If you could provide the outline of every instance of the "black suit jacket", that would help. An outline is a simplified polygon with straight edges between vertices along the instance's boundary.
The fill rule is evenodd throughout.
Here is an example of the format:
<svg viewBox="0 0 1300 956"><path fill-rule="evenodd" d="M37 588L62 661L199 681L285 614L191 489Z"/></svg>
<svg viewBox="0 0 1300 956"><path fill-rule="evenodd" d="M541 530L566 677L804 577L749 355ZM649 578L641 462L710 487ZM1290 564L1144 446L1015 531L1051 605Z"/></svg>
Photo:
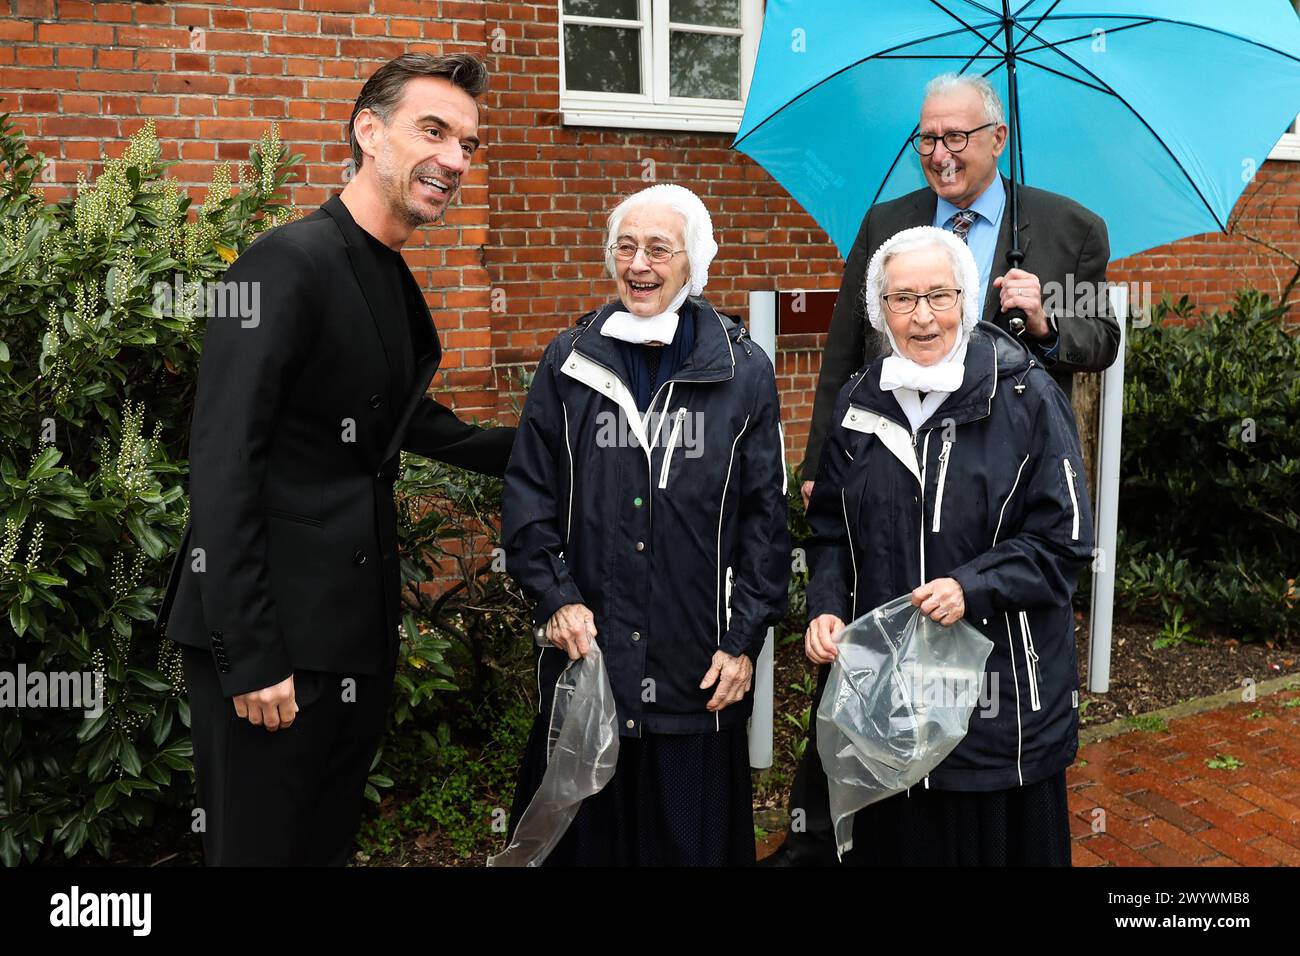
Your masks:
<svg viewBox="0 0 1300 956"><path fill-rule="evenodd" d="M400 580L393 487L401 449L485 473L502 475L513 440L514 428L481 429L465 423L425 394L442 355L435 327L409 269L400 269L408 301L400 301L396 285L343 203L335 196L310 216L267 232L232 264L223 281L257 284L259 309L254 320L209 316L200 364L190 447L190 517L159 616L159 626L176 642L212 650L224 694L231 696L273 685L297 669L374 675L394 665L398 643Z"/></svg>
<svg viewBox="0 0 1300 956"><path fill-rule="evenodd" d="M888 351L887 338L871 329L862 297L869 260L883 242L903 229L932 224L937 206L937 195L927 187L869 208L848 257L822 360L802 474L806 480L814 477L838 392L853 372ZM1032 187L1019 186L1020 245L1025 257L1021 268L1038 276L1045 288L1050 281L1067 285L1067 275L1072 275L1074 286L1104 283L1109 259L1108 233L1102 219L1070 198ZM1118 322L1105 306L1078 308L1067 298L1056 314L1060 342L1055 361L1045 359L1043 346L1026 334L1022 339L1069 397L1073 372L1097 372L1109 367L1116 357L1120 336ZM982 317L1009 332L1007 319L999 307L1000 293L991 280L1007 272L1006 254L1011 245L1011 219L1008 199L994 256Z"/></svg>

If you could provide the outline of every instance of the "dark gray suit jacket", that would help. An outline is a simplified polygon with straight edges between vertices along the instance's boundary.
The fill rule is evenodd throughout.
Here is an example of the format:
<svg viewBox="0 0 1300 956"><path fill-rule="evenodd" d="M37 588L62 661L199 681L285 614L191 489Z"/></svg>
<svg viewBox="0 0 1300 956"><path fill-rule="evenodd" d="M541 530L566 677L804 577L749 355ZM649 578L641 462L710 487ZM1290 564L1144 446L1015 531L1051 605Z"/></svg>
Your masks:
<svg viewBox="0 0 1300 956"><path fill-rule="evenodd" d="M888 351L887 339L870 328L862 296L869 260L883 242L903 229L932 224L937 204L937 195L928 187L874 206L867 212L848 257L822 360L811 428L802 471L805 480L814 477L837 394L852 373ZM1104 282L1110 254L1106 226L1097 215L1065 196L1027 186L1019 186L1020 245L1025 255L1021 268L1038 276L1045 288L1050 281L1065 285L1070 274L1075 286ZM1119 324L1106 307L1101 305L1079 307L1066 296L1056 314L1060 342L1055 361L1044 358L1045 347L1025 334L1024 342L1069 396L1074 372L1097 372L1109 367L1116 357L1120 336ZM1007 272L1006 253L1012 243L1009 201L1002 220L982 317L1009 332L1007 320L999 308L1000 293L991 280Z"/></svg>
<svg viewBox="0 0 1300 956"><path fill-rule="evenodd" d="M260 315L253 326L215 315L206 322L190 445L190 518L174 564L157 625L175 642L212 651L223 695L229 697L274 685L298 669L362 675L383 673L395 665L401 614L398 520L393 491L401 449L495 476L503 474L516 430L470 426L425 393L442 357L438 336L421 291L405 266L399 271L400 288L340 198L333 197L308 217L271 229L235 260L223 279L260 288Z"/></svg>

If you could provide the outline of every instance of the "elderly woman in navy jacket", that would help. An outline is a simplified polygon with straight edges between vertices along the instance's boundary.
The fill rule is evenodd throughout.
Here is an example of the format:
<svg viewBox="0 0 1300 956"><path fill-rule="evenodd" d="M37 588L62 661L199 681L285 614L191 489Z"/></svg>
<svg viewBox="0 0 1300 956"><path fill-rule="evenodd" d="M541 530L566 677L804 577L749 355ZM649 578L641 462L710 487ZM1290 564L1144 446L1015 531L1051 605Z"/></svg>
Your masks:
<svg viewBox="0 0 1300 956"><path fill-rule="evenodd" d="M1070 865L1070 838L1064 774L1077 750L1078 686L1071 596L1092 548L1091 521L1072 409L1060 388L1017 339L978 319L980 274L968 246L946 230L920 226L899 233L882 245L869 264L866 302L872 326L887 333L893 351L853 376L841 391L807 517L814 536L809 552L807 656L819 664L834 660L836 634L847 622L908 591L920 611L943 625L965 619L993 641L984 699L971 717L967 736L921 785L858 812L846 863L946 865Z"/></svg>
<svg viewBox="0 0 1300 956"><path fill-rule="evenodd" d="M537 661L540 713L522 763L512 819L516 822L545 772L549 706L559 672L596 642L603 653L617 707L621 746L614 779L584 805L547 863L622 865L733 865L753 862L754 842L746 725L752 706L752 673L767 630L786 608L789 562L783 441L773 366L740 325L700 298L716 248L709 215L699 197L679 186L658 184L623 201L609 217L606 264L617 285L618 299L583 317L547 347L530 389L505 477L502 533L509 571L535 606L535 619L549 641Z"/></svg>

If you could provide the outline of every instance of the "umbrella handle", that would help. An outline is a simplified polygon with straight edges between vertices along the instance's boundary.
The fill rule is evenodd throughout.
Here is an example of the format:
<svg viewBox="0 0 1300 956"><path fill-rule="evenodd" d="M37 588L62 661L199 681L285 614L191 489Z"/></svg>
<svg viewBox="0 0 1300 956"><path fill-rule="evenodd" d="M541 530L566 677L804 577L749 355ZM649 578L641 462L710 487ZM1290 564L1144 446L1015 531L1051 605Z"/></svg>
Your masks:
<svg viewBox="0 0 1300 956"><path fill-rule="evenodd" d="M1017 336L1023 335L1026 327L1026 313L1017 306L1005 313L1010 331ZM1020 268L1024 258L1024 252L1018 248L1013 247L1007 251L1006 258L1010 268Z"/></svg>

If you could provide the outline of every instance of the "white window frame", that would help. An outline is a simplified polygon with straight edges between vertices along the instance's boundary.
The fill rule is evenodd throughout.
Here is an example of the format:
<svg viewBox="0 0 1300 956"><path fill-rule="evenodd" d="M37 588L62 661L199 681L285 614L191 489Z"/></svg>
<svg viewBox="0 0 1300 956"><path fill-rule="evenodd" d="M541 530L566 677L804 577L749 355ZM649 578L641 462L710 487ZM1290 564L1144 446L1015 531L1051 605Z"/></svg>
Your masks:
<svg viewBox="0 0 1300 956"><path fill-rule="evenodd" d="M560 100L562 123L566 126L578 126L735 133L739 128L756 59L763 18L763 0L740 0L740 28L735 28L669 23L669 0L638 0L639 20L617 20L567 15L563 9L563 0L556 0L559 11ZM565 73L564 28L566 24L622 27L640 30L641 89L651 92L638 94L568 91ZM740 37L740 100L722 100L670 96L668 43L670 30Z"/></svg>
<svg viewBox="0 0 1300 956"><path fill-rule="evenodd" d="M1277 160L1300 161L1300 116L1297 116L1296 131L1284 133L1269 155L1268 159Z"/></svg>

